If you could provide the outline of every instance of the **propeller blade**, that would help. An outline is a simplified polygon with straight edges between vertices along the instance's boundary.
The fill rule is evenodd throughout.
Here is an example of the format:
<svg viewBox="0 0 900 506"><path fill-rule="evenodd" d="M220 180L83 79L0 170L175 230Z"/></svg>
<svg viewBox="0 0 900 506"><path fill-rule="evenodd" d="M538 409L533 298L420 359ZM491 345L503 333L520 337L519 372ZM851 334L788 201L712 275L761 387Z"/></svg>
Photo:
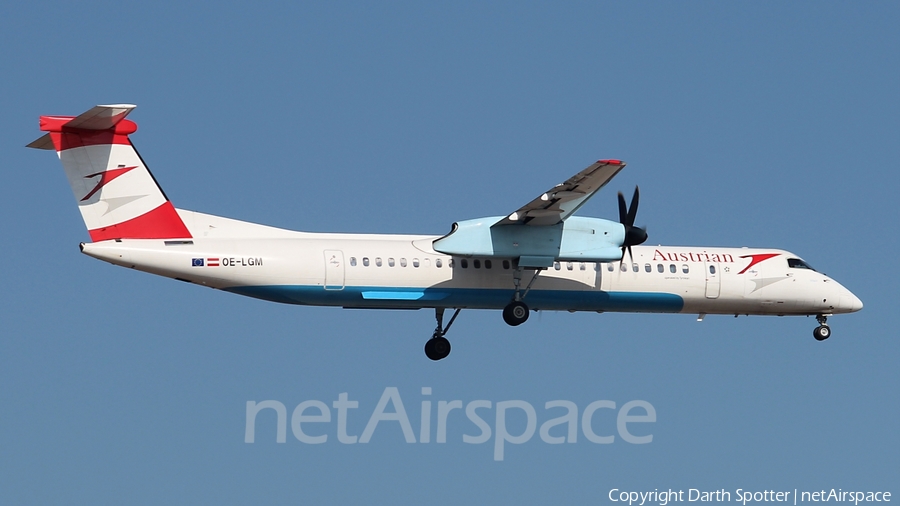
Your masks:
<svg viewBox="0 0 900 506"><path fill-rule="evenodd" d="M639 202L639 189L636 185L635 191L633 195L630 207L628 211L627 220L627 226L633 226L635 220Z"/></svg>
<svg viewBox="0 0 900 506"><path fill-rule="evenodd" d="M630 260L633 261L633 253L630 246L641 244L647 240L648 236L645 228L635 227L634 223L636 216L640 198L639 187L636 186L631 202L631 205L626 207L624 195L620 192L618 194L618 202L620 223L622 224L625 230L625 236L621 247L622 251L622 260L624 263L625 254L627 249Z"/></svg>
<svg viewBox="0 0 900 506"><path fill-rule="evenodd" d="M622 258L624 261L625 255L625 250L628 249L628 255L633 259L631 247L639 244L643 244L647 239L647 230L643 228L634 226L634 220L637 216L637 209L641 201L641 190L636 185L634 188L634 194L631 198L631 206L625 207L625 196L619 191L619 221L625 229L625 238L622 242Z"/></svg>

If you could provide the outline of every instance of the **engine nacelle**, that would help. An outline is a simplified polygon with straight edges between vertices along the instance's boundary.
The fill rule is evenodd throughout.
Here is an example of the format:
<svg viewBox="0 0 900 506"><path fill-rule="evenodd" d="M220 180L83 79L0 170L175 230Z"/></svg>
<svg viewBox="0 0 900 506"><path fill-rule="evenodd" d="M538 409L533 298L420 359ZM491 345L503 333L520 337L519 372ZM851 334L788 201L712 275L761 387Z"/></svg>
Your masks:
<svg viewBox="0 0 900 506"><path fill-rule="evenodd" d="M604 262L620 260L622 255L621 247L625 237L625 230L622 224L604 219L572 216L558 225L546 226L534 226L523 224L495 225L505 217L488 217L454 223L451 233L433 242L434 250L445 254L472 257L492 257L517 259L520 267L550 267L554 261L571 261Z"/></svg>

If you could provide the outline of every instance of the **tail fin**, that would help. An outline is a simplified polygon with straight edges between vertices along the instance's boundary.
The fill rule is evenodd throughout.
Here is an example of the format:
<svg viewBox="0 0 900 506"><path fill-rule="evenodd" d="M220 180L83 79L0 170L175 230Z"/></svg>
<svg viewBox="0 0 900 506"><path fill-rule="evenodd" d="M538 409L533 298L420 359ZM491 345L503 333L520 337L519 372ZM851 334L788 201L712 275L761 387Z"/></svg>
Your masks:
<svg viewBox="0 0 900 506"><path fill-rule="evenodd" d="M138 125L124 118L136 106L123 104L118 105L99 105L76 117L64 116L40 116L40 129L48 133L26 146L39 149L55 149L62 163L92 241L132 238L152 239L169 238L190 238L191 234L129 140L128 135L136 131Z"/></svg>

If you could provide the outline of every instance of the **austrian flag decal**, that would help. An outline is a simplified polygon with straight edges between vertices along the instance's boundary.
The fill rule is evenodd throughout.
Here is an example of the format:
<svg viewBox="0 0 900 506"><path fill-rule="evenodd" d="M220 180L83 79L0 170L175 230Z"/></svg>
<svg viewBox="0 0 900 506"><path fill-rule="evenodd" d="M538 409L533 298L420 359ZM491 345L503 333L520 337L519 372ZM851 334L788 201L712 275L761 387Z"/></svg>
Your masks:
<svg viewBox="0 0 900 506"><path fill-rule="evenodd" d="M192 258L192 267L205 267L203 266L212 267L216 267L220 266L220 258Z"/></svg>

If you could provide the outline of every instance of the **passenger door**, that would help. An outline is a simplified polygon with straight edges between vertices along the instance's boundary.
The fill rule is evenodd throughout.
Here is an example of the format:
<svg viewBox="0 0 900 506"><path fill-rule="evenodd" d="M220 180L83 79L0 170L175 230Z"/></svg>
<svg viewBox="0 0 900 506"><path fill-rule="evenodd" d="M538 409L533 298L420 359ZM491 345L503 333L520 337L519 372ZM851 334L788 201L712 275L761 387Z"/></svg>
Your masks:
<svg viewBox="0 0 900 506"><path fill-rule="evenodd" d="M342 251L338 250L324 250L325 270L324 290L343 290L345 281L345 271L343 255Z"/></svg>
<svg viewBox="0 0 900 506"><path fill-rule="evenodd" d="M719 266L719 262L705 262L706 292L706 298L714 299L719 297L721 283L720 279Z"/></svg>

